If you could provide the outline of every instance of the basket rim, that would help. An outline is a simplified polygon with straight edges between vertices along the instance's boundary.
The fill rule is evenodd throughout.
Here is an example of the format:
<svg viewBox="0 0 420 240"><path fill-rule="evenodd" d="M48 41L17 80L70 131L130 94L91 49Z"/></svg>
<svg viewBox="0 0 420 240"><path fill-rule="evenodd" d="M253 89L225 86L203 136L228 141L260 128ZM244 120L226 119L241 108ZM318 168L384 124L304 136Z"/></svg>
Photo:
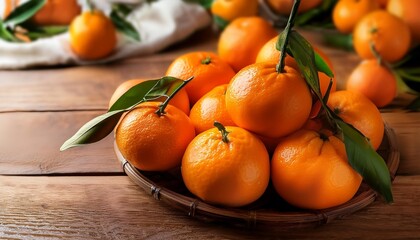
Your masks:
<svg viewBox="0 0 420 240"><path fill-rule="evenodd" d="M377 193L369 187L358 193L346 203L335 207L319 210L308 210L284 212L274 212L263 209L257 210L251 210L239 208L228 208L212 205L203 201L198 198L189 197L167 188L158 185L148 178L126 160L121 154L115 141L114 142L114 149L116 156L121 163L124 171L131 180L151 195L155 199L166 203L182 211L191 217L203 219L209 221L216 221L229 222L235 225L240 225L250 227L254 227L262 225L275 225L276 227L289 226L297 227L311 225L319 225L328 223L334 219L342 217L351 214L368 206L378 197ZM385 151L386 151L386 163L389 170L392 183L395 178L398 169L400 158L395 131L385 123L385 127L383 143L387 144Z"/></svg>

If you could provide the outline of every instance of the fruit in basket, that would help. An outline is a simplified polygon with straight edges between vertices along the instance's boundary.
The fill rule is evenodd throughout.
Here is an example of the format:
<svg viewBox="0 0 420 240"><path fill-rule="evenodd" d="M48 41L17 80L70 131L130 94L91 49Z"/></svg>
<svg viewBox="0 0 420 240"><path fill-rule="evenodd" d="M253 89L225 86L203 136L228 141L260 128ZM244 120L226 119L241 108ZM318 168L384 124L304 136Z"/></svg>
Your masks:
<svg viewBox="0 0 420 240"><path fill-rule="evenodd" d="M420 6L420 1L416 0L389 0L387 6L387 11L396 16L402 19L409 27L411 32L412 38L418 42L420 42L420 16L419 12Z"/></svg>
<svg viewBox="0 0 420 240"><path fill-rule="evenodd" d="M258 0L214 0L211 6L211 13L216 16L221 18L224 20L229 22L237 18L242 17L252 16L256 16L258 12Z"/></svg>
<svg viewBox="0 0 420 240"><path fill-rule="evenodd" d="M269 61L278 62L280 58L280 51L276 49L276 45L278 40L278 36L275 36L265 43L260 49L258 53L255 61L256 63ZM298 70L298 66L294 58L289 55L286 55L285 60L285 64Z"/></svg>
<svg viewBox="0 0 420 240"><path fill-rule="evenodd" d="M351 33L355 27L358 22L366 15L371 12L379 9L379 5L377 1L367 0L339 0L334 7L332 14L332 19L335 26L340 32L345 33Z"/></svg>
<svg viewBox="0 0 420 240"><path fill-rule="evenodd" d="M37 25L45 26L48 25L66 25L70 24L73 19L81 13L81 9L76 0L47 0L45 4L32 18L31 21Z"/></svg>
<svg viewBox="0 0 420 240"><path fill-rule="evenodd" d="M363 60L353 71L352 71L347 80L345 89L358 92L362 94L368 98L378 107L383 107L387 105L393 101L397 94L397 81L394 75L386 66L382 65L375 59Z"/></svg>
<svg viewBox="0 0 420 240"><path fill-rule="evenodd" d="M273 185L278 194L288 202L293 205L301 208L312 209L322 209L337 206L346 202L354 196L361 184L362 178L348 163L345 147L343 142L335 136L310 130L304 129L294 133L280 141L274 152L271 164L271 177Z"/></svg>
<svg viewBox="0 0 420 240"><path fill-rule="evenodd" d="M376 57L372 50L372 46L373 46L382 59L388 62L395 62L404 57L410 48L411 40L410 28L399 18L384 10L379 10L371 13L362 18L356 26L353 32L353 36L354 48L359 56L364 59L371 59Z"/></svg>
<svg viewBox="0 0 420 240"><path fill-rule="evenodd" d="M116 89L110 99L109 104L109 108L126 92L132 87L140 83L146 81L143 79L131 79L133 80L128 80L120 84ZM168 103L178 108L184 112L185 114L189 114L190 111L189 102L188 96L185 90L186 89L181 89ZM162 102L166 100L166 97L162 97L155 100L157 102Z"/></svg>
<svg viewBox="0 0 420 240"><path fill-rule="evenodd" d="M301 128L307 120L311 111L312 99L311 93L305 81L297 70L286 65L283 72L279 74L276 70L276 62L263 62L250 65L244 68L234 76L229 85L226 94L226 107L232 119L236 125L263 136L273 138L278 138L289 134Z"/></svg>
<svg viewBox="0 0 420 240"><path fill-rule="evenodd" d="M187 115L177 108L168 104L164 110L165 114L158 114L157 112L161 103L157 102L144 102L126 114L120 121L115 132L115 139L118 147L122 154L132 165L141 170L148 171L164 171L172 169L180 165L185 150L190 142L195 136L195 132L194 127Z"/></svg>
<svg viewBox="0 0 420 240"><path fill-rule="evenodd" d="M270 176L270 166L269 157L264 145L255 135L239 127L224 127L220 124L218 128L213 128L199 134L189 145L182 160L181 170L183 179L186 186L194 195L207 202L220 205L232 207L240 207L251 203L257 200L264 192L268 185Z"/></svg>
<svg viewBox="0 0 420 240"><path fill-rule="evenodd" d="M228 63L232 67L235 72L237 72L244 67L253 63L254 63L260 48L270 39L277 35L276 30L272 27L268 21L260 17L242 17L236 19L229 24L220 35L218 42L218 53L221 59Z"/></svg>
<svg viewBox="0 0 420 240"><path fill-rule="evenodd" d="M255 61L256 63L270 61L274 62L278 62L280 58L280 51L276 50L276 46L278 39L278 35L268 41L264 45L260 50ZM326 93L331 80L325 73L319 72L318 74L322 96ZM326 61L331 70L333 70L333 66L331 61L328 57L323 51L316 47L312 46L317 53ZM287 55L285 59L285 64L298 70L299 70L298 66L296 62L293 57ZM333 77L331 91L336 91L336 81Z"/></svg>
<svg viewBox="0 0 420 240"><path fill-rule="evenodd" d="M346 122L353 126L369 139L369 140L374 150L378 149L382 141L384 133L384 126L382 117L377 107L366 97L359 93L346 90L343 90L332 93L329 97L327 104L336 114Z"/></svg>
<svg viewBox="0 0 420 240"><path fill-rule="evenodd" d="M228 84L224 84L214 88L197 101L191 109L189 117L194 125L197 134L214 127L214 121L218 121L225 126L236 126L232 120L226 109L225 96Z"/></svg>
<svg viewBox="0 0 420 240"><path fill-rule="evenodd" d="M111 54L117 43L117 39L116 30L111 20L100 11L96 10L91 11L87 11L76 17L71 23L69 28L70 40L70 45L73 52L82 59L87 60L95 60L103 58Z"/></svg>
<svg viewBox="0 0 420 240"><path fill-rule="evenodd" d="M235 73L229 65L214 53L210 52L191 52L180 56L171 63L166 72L166 75L176 77L182 79L186 79L194 75L194 79L185 87L190 101L190 105L195 104L202 96L215 87L219 85L228 83L234 75Z"/></svg>
<svg viewBox="0 0 420 240"><path fill-rule="evenodd" d="M291 11L294 1L295 0L267 0L267 2L270 8L275 12L284 15L289 15ZM314 8L318 6L322 3L322 0L301 0L298 10L298 13L302 13Z"/></svg>

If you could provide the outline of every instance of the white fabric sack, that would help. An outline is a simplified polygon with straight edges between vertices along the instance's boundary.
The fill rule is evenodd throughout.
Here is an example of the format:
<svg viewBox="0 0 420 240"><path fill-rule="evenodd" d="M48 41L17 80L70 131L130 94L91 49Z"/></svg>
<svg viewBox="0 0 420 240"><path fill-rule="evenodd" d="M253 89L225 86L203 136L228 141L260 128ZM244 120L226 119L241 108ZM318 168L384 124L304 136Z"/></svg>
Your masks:
<svg viewBox="0 0 420 240"><path fill-rule="evenodd" d="M118 45L112 54L108 57L95 61L84 61L78 58L71 50L69 43L69 34L67 33L48 38L41 39L28 43L13 43L4 41L0 39L0 69L20 69L39 66L48 66L68 64L82 64L104 63L132 56L149 54L157 52L172 44L185 38L197 30L211 24L211 18L204 8L196 4L187 3L181 0L159 0L150 4L141 4L136 8L127 16L127 20L136 28L140 35L142 41L138 42L118 32ZM128 0L117 0L109 1L97 0L97 7L102 10L108 15L110 11L111 2L122 2L137 3L142 1ZM83 8L86 9L84 1L79 1Z"/></svg>

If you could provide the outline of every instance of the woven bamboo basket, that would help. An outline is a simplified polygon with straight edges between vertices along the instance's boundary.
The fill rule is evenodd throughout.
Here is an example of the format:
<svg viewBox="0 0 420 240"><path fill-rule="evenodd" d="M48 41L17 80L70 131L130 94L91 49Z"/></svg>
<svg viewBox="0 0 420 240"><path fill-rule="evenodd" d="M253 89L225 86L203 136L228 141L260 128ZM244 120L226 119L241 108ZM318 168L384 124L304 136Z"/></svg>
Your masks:
<svg viewBox="0 0 420 240"><path fill-rule="evenodd" d="M115 153L128 177L156 200L163 202L169 206L178 209L191 217L210 222L223 222L242 227L253 228L258 228L275 227L276 229L283 228L297 228L320 225L328 223L333 220L353 213L368 206L378 197L377 193L370 188L367 184L363 183L354 197L346 203L336 207L320 210L311 210L301 209L291 206L279 197L274 191L273 187L269 186L267 190L261 198L252 204L241 208L228 208L212 205L202 201L194 196L188 191L183 183L179 169L164 173L140 171L131 165L121 154L116 144L114 144ZM395 133L389 126L385 125L385 132L384 137L378 152L385 160L389 169L391 180L393 181L399 165L399 151L397 145Z"/></svg>

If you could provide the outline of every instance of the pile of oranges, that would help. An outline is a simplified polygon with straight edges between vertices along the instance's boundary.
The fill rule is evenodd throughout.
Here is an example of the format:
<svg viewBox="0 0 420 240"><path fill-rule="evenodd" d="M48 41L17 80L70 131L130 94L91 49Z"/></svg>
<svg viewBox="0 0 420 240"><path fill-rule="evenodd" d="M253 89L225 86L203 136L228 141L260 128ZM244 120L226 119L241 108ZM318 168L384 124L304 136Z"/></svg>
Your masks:
<svg viewBox="0 0 420 240"><path fill-rule="evenodd" d="M280 53L275 48L277 33L267 21L259 17L237 17L228 25L219 38L217 54L210 52L191 52L178 57L168 67L166 75L184 79L192 78L165 106L161 103L166 98L140 104L123 116L115 130L116 143L123 156L135 167L144 171L165 171L180 167L185 186L195 195L204 201L221 206L238 207L248 205L261 197L271 181L277 193L292 205L308 209L321 209L340 205L352 198L361 184L362 177L349 165L344 144L336 135L336 130L323 119L314 96L292 57L288 56L283 71L276 69ZM336 91L334 80L327 105L345 121L351 124L369 138L373 148L377 149L383 139L384 127L379 110L369 99L360 94L348 91ZM144 80L131 80L120 85L111 98L110 106L132 86ZM322 94L326 94L331 79L319 73ZM320 50L316 49L319 54L326 56ZM331 61L325 60L332 67Z"/></svg>
<svg viewBox="0 0 420 240"><path fill-rule="evenodd" d="M363 60L353 71L347 80L346 89L359 92L367 97L379 107L383 107L391 103L397 94L397 80L392 68L392 64L402 60L408 53L411 47L417 43L420 43L420 16L417 9L420 9L420 1L412 0L383 0L379 1L365 0L356 1L350 0L339 0L334 8L332 17L334 25L341 33L352 34L354 48L356 52Z"/></svg>

